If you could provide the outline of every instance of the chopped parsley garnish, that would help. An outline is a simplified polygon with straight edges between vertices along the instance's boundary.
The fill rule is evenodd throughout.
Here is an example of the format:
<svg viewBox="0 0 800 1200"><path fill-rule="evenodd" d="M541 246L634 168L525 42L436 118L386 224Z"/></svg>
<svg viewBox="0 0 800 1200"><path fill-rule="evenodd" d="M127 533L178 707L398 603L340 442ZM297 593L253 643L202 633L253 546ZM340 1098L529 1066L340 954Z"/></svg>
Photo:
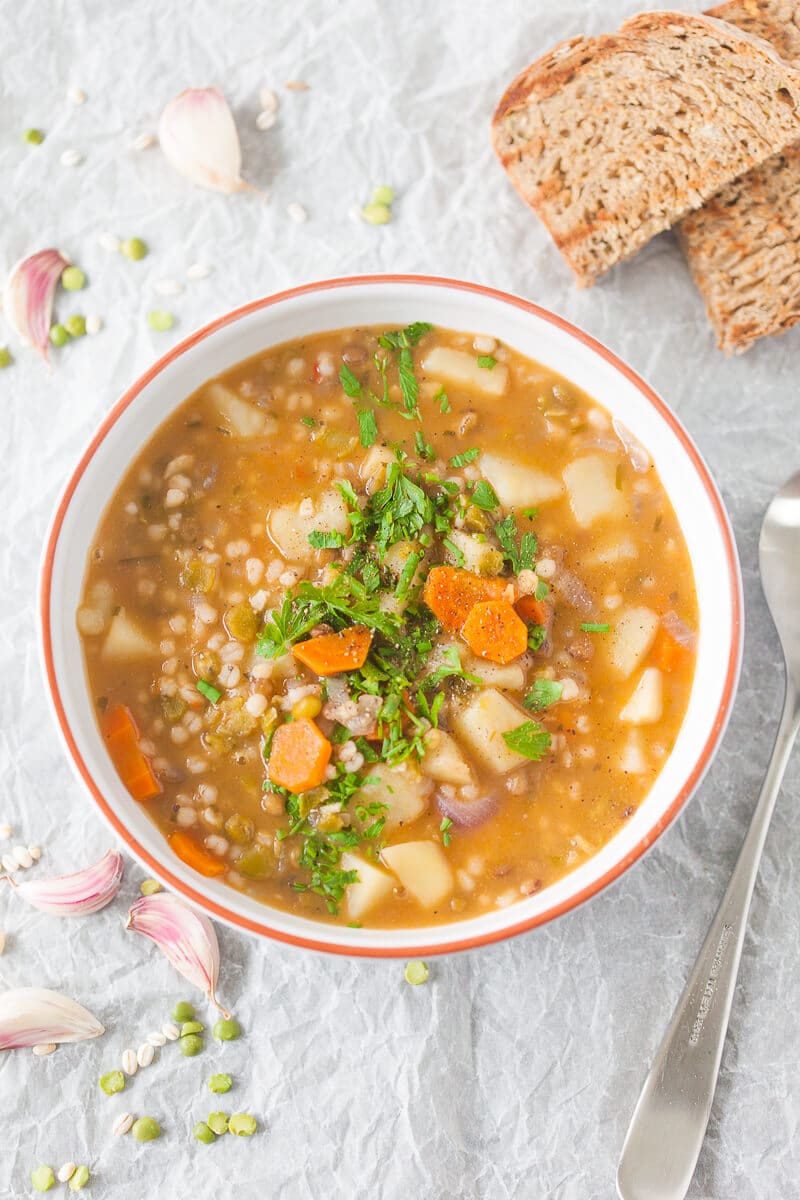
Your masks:
<svg viewBox="0 0 800 1200"><path fill-rule="evenodd" d="M478 368L492 370L498 361L493 356L488 354L478 356L477 361Z"/></svg>
<svg viewBox="0 0 800 1200"><path fill-rule="evenodd" d="M329 549L341 547L344 543L344 536L338 531L323 532L323 531L314 530L308 536L308 540L311 546L316 549Z"/></svg>
<svg viewBox="0 0 800 1200"><path fill-rule="evenodd" d="M539 650L545 642L547 635L547 630L545 626L536 624L528 626L528 646L531 651L535 652Z"/></svg>
<svg viewBox="0 0 800 1200"><path fill-rule="evenodd" d="M309 416L304 416L300 418L301 423L311 428L312 428L316 425L315 419Z"/></svg>
<svg viewBox="0 0 800 1200"><path fill-rule="evenodd" d="M369 448L374 444L378 436L378 431L376 418L374 412L370 409L360 409L357 413L359 428L359 436L362 447Z"/></svg>
<svg viewBox="0 0 800 1200"><path fill-rule="evenodd" d="M379 342L385 349L399 349L414 346L424 335L432 330L433 326L426 322L414 322L400 331L386 332L379 336Z"/></svg>
<svg viewBox="0 0 800 1200"><path fill-rule="evenodd" d="M354 624L362 624L391 638L398 633L401 624L400 617L381 609L379 597L369 591L364 582L348 571L342 571L331 584L319 585L304 581L286 595L280 607L268 615L263 629L257 640L257 651L263 657L270 659L282 656L317 625L325 621L337 629Z"/></svg>
<svg viewBox="0 0 800 1200"><path fill-rule="evenodd" d="M542 759L549 748L551 741L551 736L538 722L531 720L524 723L512 730L503 733L503 738L506 744L510 749L531 760L538 761Z"/></svg>
<svg viewBox="0 0 800 1200"><path fill-rule="evenodd" d="M411 349L432 327L428 322L414 322L401 331L386 332L377 339L382 347L397 353L399 382L406 416L410 418L419 417L419 384L415 374Z"/></svg>
<svg viewBox="0 0 800 1200"><path fill-rule="evenodd" d="M451 406L446 391L440 385L433 397L433 402L439 405L439 409L441 413L446 414L451 411Z"/></svg>
<svg viewBox="0 0 800 1200"><path fill-rule="evenodd" d="M580 625L582 631L590 633L606 633L610 631L610 624L606 623L585 622Z"/></svg>
<svg viewBox="0 0 800 1200"><path fill-rule="evenodd" d="M440 831L442 834L442 843L444 847L448 847L451 842L451 835L449 831L452 827L453 821L449 818L445 817L440 824Z"/></svg>
<svg viewBox="0 0 800 1200"><path fill-rule="evenodd" d="M405 599L411 586L418 567L424 556L423 552L413 552L409 556L405 563L398 579L394 595L399 599Z"/></svg>
<svg viewBox="0 0 800 1200"><path fill-rule="evenodd" d="M463 567L465 560L464 552L449 538L443 539L443 544L451 554L457 567Z"/></svg>
<svg viewBox="0 0 800 1200"><path fill-rule="evenodd" d="M471 502L479 508L485 511L491 511L499 506L499 500L491 484L484 480L481 480L476 483L471 495Z"/></svg>
<svg viewBox="0 0 800 1200"><path fill-rule="evenodd" d="M534 594L534 598L538 601L543 601L549 593L549 585L543 580L539 579Z"/></svg>
<svg viewBox="0 0 800 1200"><path fill-rule="evenodd" d="M522 512L524 516L530 520L535 519L538 514L538 508L534 507L529 507L527 508L523 508Z"/></svg>
<svg viewBox="0 0 800 1200"><path fill-rule="evenodd" d="M223 693L209 682L203 679L199 679L196 684L196 688L210 703L214 704L218 703Z"/></svg>
<svg viewBox="0 0 800 1200"><path fill-rule="evenodd" d="M527 532L522 536L519 547L517 547L517 531L516 520L513 514L511 514L495 525L495 533L503 551L504 559L509 562L514 573L518 574L522 569L533 569L538 549L538 540L534 532Z"/></svg>
<svg viewBox="0 0 800 1200"><path fill-rule="evenodd" d="M450 466L455 469L459 469L473 462L478 458L480 451L478 448L471 448L450 458Z"/></svg>
<svg viewBox="0 0 800 1200"><path fill-rule="evenodd" d="M351 398L360 398L362 394L362 387L359 381L353 372L347 364L343 363L340 369L339 376L340 382L346 395Z"/></svg>
<svg viewBox="0 0 800 1200"><path fill-rule="evenodd" d="M542 678L538 678L525 696L523 702L524 706L530 710L537 711L544 709L557 702L561 697L563 690L563 686L560 682Z"/></svg>
<svg viewBox="0 0 800 1200"><path fill-rule="evenodd" d="M415 431L415 445L416 453L423 459L429 461L433 461L435 457L435 453L431 444L427 442L421 430Z"/></svg>

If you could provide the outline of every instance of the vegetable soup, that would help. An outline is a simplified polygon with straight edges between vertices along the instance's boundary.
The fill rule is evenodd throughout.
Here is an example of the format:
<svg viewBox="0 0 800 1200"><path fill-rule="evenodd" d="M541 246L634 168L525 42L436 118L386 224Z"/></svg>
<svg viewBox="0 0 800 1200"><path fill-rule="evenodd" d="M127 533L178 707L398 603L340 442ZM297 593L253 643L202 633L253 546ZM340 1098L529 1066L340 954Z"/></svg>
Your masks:
<svg viewBox="0 0 800 1200"><path fill-rule="evenodd" d="M677 519L646 450L616 420L570 382L491 338L437 329L421 322L400 330L360 328L320 334L267 350L205 384L177 408L133 461L97 529L77 620L100 727L121 780L163 832L173 853L195 870L272 905L318 920L376 927L416 926L464 919L533 895L596 853L635 812L670 753L687 707L692 680L698 614L690 561Z"/></svg>

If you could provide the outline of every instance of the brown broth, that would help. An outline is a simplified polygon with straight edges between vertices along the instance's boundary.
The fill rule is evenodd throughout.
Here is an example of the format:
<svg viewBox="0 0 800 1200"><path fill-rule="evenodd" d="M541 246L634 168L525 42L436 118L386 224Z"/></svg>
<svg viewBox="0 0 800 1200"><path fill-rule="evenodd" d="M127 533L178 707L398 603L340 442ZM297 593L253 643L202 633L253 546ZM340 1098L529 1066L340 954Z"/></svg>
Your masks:
<svg viewBox="0 0 800 1200"><path fill-rule="evenodd" d="M380 927L425 925L469 918L531 895L580 865L613 837L646 795L672 748L687 706L694 667L693 654L669 637L660 622L669 613L694 630L698 616L691 565L678 522L654 468L635 471L604 410L570 382L503 345L490 350L497 366L480 368L476 386L423 363L436 348L459 350L474 363L489 341L445 330L430 331L413 350L423 424L404 417L394 351L387 354L390 408L366 399L367 387L382 397L384 383L373 361L379 329L328 332L265 351L204 385L176 409L132 462L98 526L79 615L89 687L101 721L121 704L129 710L162 792L142 803L166 837L180 830L230 885L280 908L325 921L353 922L346 893L337 916L309 889L299 836L277 837L289 827L283 796L264 790L262 743L291 688L294 702L319 690L319 679L288 654L273 661L256 655L252 636L297 580L319 580L347 551L308 549L307 527L319 527L319 516L305 512L345 480L366 500L365 464L374 463L369 490L382 486L380 450L399 442L414 462L420 461L413 434L421 429L435 456L420 469L455 481L464 496L482 476L481 464L496 455L545 476L544 492L582 462L573 486L540 503L532 520L515 505L519 533L535 530L537 578L548 586L553 625L543 647L504 667L473 660L458 634L439 633L436 646L459 644L466 670L500 675L499 690L519 705L537 678L562 682L564 698L539 712L519 711L519 721L538 720L553 739L545 757L498 774L458 736L456 713L476 695L467 685L445 683L441 722L455 737L472 777L465 794L444 783L444 801L494 805L483 824L442 828L442 784L410 770L411 791L429 789L420 816L357 848L381 872L380 845L427 841L449 868L451 886L427 904L392 874L384 896L358 918L362 924ZM645 670L662 700L640 725L619 718ZM630 673L619 666L630 641L621 632L632 609L641 649ZM374 411L380 440L368 450L359 443L358 408ZM507 505L488 514L470 510L468 524L486 520L485 547L496 548L492 526L510 510ZM360 399L346 396L338 377L344 360L363 386ZM519 477L496 469L486 471L498 494L519 487ZM577 493L602 511L580 525L574 506ZM206 678L223 695L214 705L196 690L197 678ZM448 460L475 448L479 457L455 469ZM267 878L247 878L241 869L249 864L270 870ZM496 387L505 370L508 378L501 396L486 394L483 383ZM609 624L609 631L586 632L581 623ZM284 521L276 509L295 506Z"/></svg>

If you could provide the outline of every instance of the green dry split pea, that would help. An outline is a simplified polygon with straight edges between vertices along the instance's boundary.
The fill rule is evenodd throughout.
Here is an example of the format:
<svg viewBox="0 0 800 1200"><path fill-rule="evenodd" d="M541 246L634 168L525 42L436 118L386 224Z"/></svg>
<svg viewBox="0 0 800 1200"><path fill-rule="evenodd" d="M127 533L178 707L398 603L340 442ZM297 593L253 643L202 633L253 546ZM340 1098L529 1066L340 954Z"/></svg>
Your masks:
<svg viewBox="0 0 800 1200"><path fill-rule="evenodd" d="M429 974L428 966L424 961L418 960L414 960L407 963L405 970L405 978L408 983L415 986L423 984L428 980Z"/></svg>
<svg viewBox="0 0 800 1200"><path fill-rule="evenodd" d="M100 1079L99 1084L104 1093L110 1096L122 1091L125 1086L125 1076L121 1070L114 1070L103 1075Z"/></svg>
<svg viewBox="0 0 800 1200"><path fill-rule="evenodd" d="M191 1057L195 1056L203 1051L204 1045L202 1036L193 1033L181 1037L179 1043L181 1052L184 1056Z"/></svg>
<svg viewBox="0 0 800 1200"><path fill-rule="evenodd" d="M155 331L167 331L171 329L174 323L174 318L171 312L163 310L153 310L148 315L148 323L151 329Z"/></svg>
<svg viewBox="0 0 800 1200"><path fill-rule="evenodd" d="M372 202L381 205L390 206L393 202L395 194L393 188L387 185L380 185L373 190L372 197Z"/></svg>
<svg viewBox="0 0 800 1200"><path fill-rule="evenodd" d="M228 1131L229 1123L228 1113L217 1111L210 1114L207 1118L207 1125L213 1131L215 1135L223 1135Z"/></svg>
<svg viewBox="0 0 800 1200"><path fill-rule="evenodd" d="M68 1183L69 1189L75 1192L82 1190L89 1181L90 1177L90 1171L86 1165L80 1165L71 1176Z"/></svg>
<svg viewBox="0 0 800 1200"><path fill-rule="evenodd" d="M23 137L25 142L32 145L40 145L44 140L45 136L43 131L37 128L29 128L24 131Z"/></svg>
<svg viewBox="0 0 800 1200"><path fill-rule="evenodd" d="M124 240L121 244L120 248L123 255L133 261L138 261L144 258L148 253L148 246L141 238L133 237Z"/></svg>
<svg viewBox="0 0 800 1200"><path fill-rule="evenodd" d="M248 1114L239 1113L231 1116L228 1125L229 1132L237 1136L251 1136L256 1132L257 1126L256 1118Z"/></svg>
<svg viewBox="0 0 800 1200"><path fill-rule="evenodd" d="M232 1077L226 1073L218 1073L211 1076L208 1082L209 1090L214 1093L221 1094L227 1093L232 1088Z"/></svg>
<svg viewBox="0 0 800 1200"><path fill-rule="evenodd" d="M64 325L69 335L74 338L83 337L86 333L86 319L81 315L76 314L67 318Z"/></svg>
<svg viewBox="0 0 800 1200"><path fill-rule="evenodd" d="M175 1022L181 1023L193 1020L195 1016L195 1008L190 1002L182 1001L176 1004L172 1011L171 1016Z"/></svg>
<svg viewBox="0 0 800 1200"><path fill-rule="evenodd" d="M239 1023L232 1018L218 1020L213 1027L213 1036L218 1040L224 1041L237 1039L241 1033L241 1029Z"/></svg>
<svg viewBox="0 0 800 1200"><path fill-rule="evenodd" d="M0 369L8 367L12 362L12 355L7 347L0 347Z"/></svg>
<svg viewBox="0 0 800 1200"><path fill-rule="evenodd" d="M211 1144L216 1140L216 1136L207 1123L201 1121L196 1123L193 1129L193 1137L204 1144Z"/></svg>
<svg viewBox="0 0 800 1200"><path fill-rule="evenodd" d="M365 221L373 225L382 225L388 223L391 218L391 212L388 205L379 203L370 203L365 205L362 211L362 216Z"/></svg>
<svg viewBox="0 0 800 1200"><path fill-rule="evenodd" d="M65 268L61 276L61 284L64 289L70 291L82 290L86 285L87 280L84 271L78 267L72 265Z"/></svg>
<svg viewBox="0 0 800 1200"><path fill-rule="evenodd" d="M31 1171L31 1179L32 1185L36 1191L43 1192L50 1190L54 1184L55 1180L55 1176L53 1170L50 1166L42 1165Z"/></svg>
<svg viewBox="0 0 800 1200"><path fill-rule="evenodd" d="M180 1032L182 1037L193 1034L201 1034L204 1030L204 1026L199 1022L195 1020L191 1020L183 1023Z"/></svg>
<svg viewBox="0 0 800 1200"><path fill-rule="evenodd" d="M143 1143L157 1139L161 1136L161 1128L159 1123L154 1118L148 1117L143 1117L136 1120L131 1128L131 1132L135 1140Z"/></svg>
<svg viewBox="0 0 800 1200"><path fill-rule="evenodd" d="M153 895L162 891L163 889L162 885L155 879L145 879L140 886L140 893L145 896Z"/></svg>
<svg viewBox="0 0 800 1200"><path fill-rule="evenodd" d="M61 347L65 346L69 340L69 335L66 328L60 324L55 324L51 326L49 333L49 339L54 346Z"/></svg>

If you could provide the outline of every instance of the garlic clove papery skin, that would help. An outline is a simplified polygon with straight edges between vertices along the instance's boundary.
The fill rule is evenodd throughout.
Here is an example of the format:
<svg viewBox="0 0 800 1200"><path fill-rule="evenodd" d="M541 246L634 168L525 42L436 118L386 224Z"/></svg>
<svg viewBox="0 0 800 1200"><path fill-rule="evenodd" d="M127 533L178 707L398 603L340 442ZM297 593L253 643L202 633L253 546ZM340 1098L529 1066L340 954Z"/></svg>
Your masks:
<svg viewBox="0 0 800 1200"><path fill-rule="evenodd" d="M9 323L22 341L33 346L44 359L48 360L49 340L54 295L62 273L70 261L58 250L48 248L22 260L11 269L3 297L3 310Z"/></svg>
<svg viewBox="0 0 800 1200"><path fill-rule="evenodd" d="M37 880L14 885L15 894L41 911L61 916L72 916L87 915L98 911L107 905L119 892L123 880L124 864L121 852L111 849L98 862L77 872L44 880Z"/></svg>
<svg viewBox="0 0 800 1200"><path fill-rule="evenodd" d="M82 1041L99 1036L105 1032L103 1025L84 1007L70 998L49 989L33 987L22 987L0 993L0 1051L49 1043L65 1043Z"/></svg>
<svg viewBox="0 0 800 1200"><path fill-rule="evenodd" d="M241 179L241 149L237 130L231 110L223 94L216 88L191 88L182 92L166 105L159 120L158 135L162 150L170 164L195 185L226 194L256 189Z"/></svg>
<svg viewBox="0 0 800 1200"><path fill-rule="evenodd" d="M215 931L207 917L196 911L180 899L167 892L140 897L131 907L125 927L142 934L155 942L173 965L185 978L203 991L226 1018L231 1014L221 1006L215 995L219 971L219 947Z"/></svg>

